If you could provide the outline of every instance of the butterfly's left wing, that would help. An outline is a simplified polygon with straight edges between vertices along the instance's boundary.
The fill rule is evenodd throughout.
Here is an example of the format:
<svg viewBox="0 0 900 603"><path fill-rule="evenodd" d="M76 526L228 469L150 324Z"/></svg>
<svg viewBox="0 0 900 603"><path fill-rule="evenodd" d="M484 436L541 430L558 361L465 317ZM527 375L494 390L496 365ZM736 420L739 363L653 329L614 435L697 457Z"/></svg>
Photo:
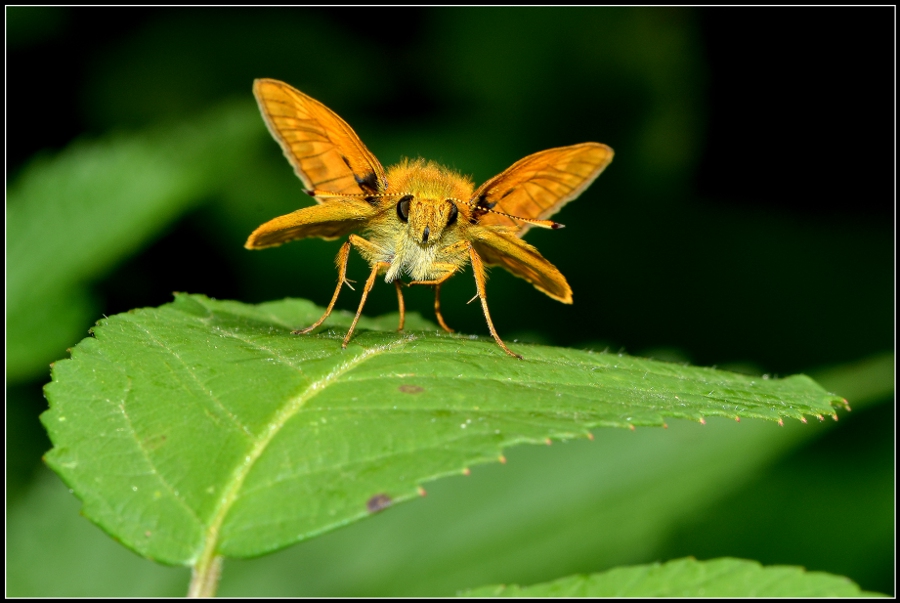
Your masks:
<svg viewBox="0 0 900 603"><path fill-rule="evenodd" d="M542 256L536 248L518 237L514 228L508 227L493 228L489 227L473 226L469 231L473 245L476 251L486 264L502 266L513 274L527 281L552 298L567 304L572 304L572 291L565 278L556 267Z"/></svg>
<svg viewBox="0 0 900 603"><path fill-rule="evenodd" d="M487 210L530 219L545 220L557 212L561 207L581 194L600 174L613 158L613 150L606 145L598 143L585 143L566 147L550 149L527 156L485 183L475 191L471 203L474 208L473 216L480 226L514 226L519 237L523 236L532 225Z"/></svg>

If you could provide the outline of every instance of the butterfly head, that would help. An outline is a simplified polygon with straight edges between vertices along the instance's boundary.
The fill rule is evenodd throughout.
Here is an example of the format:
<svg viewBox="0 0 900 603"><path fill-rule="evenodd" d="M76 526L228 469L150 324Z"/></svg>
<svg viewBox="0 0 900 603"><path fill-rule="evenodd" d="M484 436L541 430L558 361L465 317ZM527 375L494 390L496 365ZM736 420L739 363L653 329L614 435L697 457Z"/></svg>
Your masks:
<svg viewBox="0 0 900 603"><path fill-rule="evenodd" d="M401 197L396 204L396 213L399 221L407 225L409 236L418 244L424 247L436 245L443 239L444 232L454 227L458 221L459 217L458 201L450 198L441 200L437 199L422 198L412 194L408 194Z"/></svg>
<svg viewBox="0 0 900 603"><path fill-rule="evenodd" d="M395 216L407 233L407 237L423 248L432 247L447 242L446 237L457 230L460 221L468 219L471 212L468 205L462 200L471 196L473 185L468 179L436 164L422 160L405 161L391 169L387 179L395 190L402 191L393 198Z"/></svg>

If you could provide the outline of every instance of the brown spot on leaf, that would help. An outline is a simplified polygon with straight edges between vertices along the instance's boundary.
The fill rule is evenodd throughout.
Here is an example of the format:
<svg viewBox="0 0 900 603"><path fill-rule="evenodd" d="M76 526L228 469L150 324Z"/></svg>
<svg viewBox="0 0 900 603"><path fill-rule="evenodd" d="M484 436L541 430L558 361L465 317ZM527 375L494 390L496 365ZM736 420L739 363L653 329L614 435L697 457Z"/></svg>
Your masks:
<svg viewBox="0 0 900 603"><path fill-rule="evenodd" d="M143 447L146 451L153 451L157 449L163 445L166 441L167 437L165 434L157 434L148 437L144 439L142 443Z"/></svg>
<svg viewBox="0 0 900 603"><path fill-rule="evenodd" d="M398 387L398 390L402 393L412 394L416 394L420 393L424 391L423 387L417 385L407 384L403 384Z"/></svg>
<svg viewBox="0 0 900 603"><path fill-rule="evenodd" d="M368 512L375 513L380 511L390 506L393 502L391 497L384 493L380 493L371 497L367 502L366 505Z"/></svg>

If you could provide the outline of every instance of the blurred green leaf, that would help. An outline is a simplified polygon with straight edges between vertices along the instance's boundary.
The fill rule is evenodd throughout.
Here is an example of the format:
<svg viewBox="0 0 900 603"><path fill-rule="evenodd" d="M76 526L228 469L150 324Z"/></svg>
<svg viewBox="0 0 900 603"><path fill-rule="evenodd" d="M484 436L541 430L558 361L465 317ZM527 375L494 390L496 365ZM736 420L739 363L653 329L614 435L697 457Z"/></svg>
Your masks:
<svg viewBox="0 0 900 603"><path fill-rule="evenodd" d="M848 400L852 399L852 405L855 409L860 410L894 395L895 387L895 352L885 352L855 362L833 367L825 368L815 371L812 376L830 391L846 396Z"/></svg>
<svg viewBox="0 0 900 603"><path fill-rule="evenodd" d="M141 134L111 136L102 140L77 142L56 156L34 159L8 189L7 216L7 380L15 382L38 376L49 362L61 356L66 346L74 344L98 313L98 305L85 285L143 246L182 213L213 193L248 153L251 144L264 138L257 114L247 102L219 108L185 125L167 127Z"/></svg>
<svg viewBox="0 0 900 603"><path fill-rule="evenodd" d="M79 503L52 472L42 466L38 476L25 496L7 507L7 573L6 596L14 597L175 597L184 595L189 576L188 569L181 567L167 567L147 561L119 545L78 514Z"/></svg>
<svg viewBox="0 0 900 603"><path fill-rule="evenodd" d="M791 429L789 424L777 440L807 443L790 454L778 455L764 471L748 471L732 459L733 470L745 473L736 488L720 488L706 497L706 504L688 514L683 521L666 532L663 543L650 556L635 560L670 559L691 555L701 558L714 558L727 555L756 560L766 565L797 564L813 569L848 576L867 590L894 593L893 560L895 521L893 354L886 354L812 373L820 384L848 399L854 411L840 416L840 421ZM740 449L744 456L757 454L757 448L777 446L779 442L749 442ZM736 453L723 448L720 455L729 459ZM724 485L720 476L716 485Z"/></svg>
<svg viewBox="0 0 900 603"><path fill-rule="evenodd" d="M271 551L364 517L395 502L416 497L421 482L465 471L469 465L497 460L505 446L587 436L589 427L662 425L665 417L700 419L712 415L782 419L827 414L843 400L827 393L806 376L768 380L623 356L519 345L527 361L511 360L491 341L427 332L360 331L344 352L334 331L311 337L292 337L290 329L312 322L322 310L301 299L252 306L180 294L171 305L118 315L100 322L93 335L74 348L71 360L57 362L45 391L52 408L41 416L55 446L45 459L84 500L84 514L140 554L166 563L191 565L210 551L232 557L248 557ZM377 320L360 323L363 329L385 325ZM350 316L340 315L332 324L346 324Z"/></svg>
<svg viewBox="0 0 900 603"><path fill-rule="evenodd" d="M803 568L779 566L763 567L757 562L728 558L705 561L688 558L663 563L619 568L587 576L573 576L547 583L523 587L517 585L503 586L487 586L461 593L465 597L835 597L873 596L877 594L864 592L849 579L820 572L807 572Z"/></svg>

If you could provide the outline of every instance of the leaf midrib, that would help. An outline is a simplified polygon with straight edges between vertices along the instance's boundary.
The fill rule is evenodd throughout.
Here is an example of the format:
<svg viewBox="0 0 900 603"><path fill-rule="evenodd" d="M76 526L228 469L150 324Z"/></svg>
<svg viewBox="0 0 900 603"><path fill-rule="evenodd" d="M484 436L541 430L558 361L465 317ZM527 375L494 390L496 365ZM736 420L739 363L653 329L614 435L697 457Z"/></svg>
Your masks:
<svg viewBox="0 0 900 603"><path fill-rule="evenodd" d="M211 559L215 555L220 530L229 511L236 500L243 484L258 460L281 429L308 401L327 389L327 385L336 380L349 371L372 358L410 341L412 337L407 337L387 345L364 350L357 356L331 371L323 377L308 384L301 394L295 397L282 407L269 423L261 438L255 441L244 462L237 466L231 477L224 485L222 498L212 514L212 520L206 528L207 536L199 555L191 560L191 565L197 565L199 560Z"/></svg>

